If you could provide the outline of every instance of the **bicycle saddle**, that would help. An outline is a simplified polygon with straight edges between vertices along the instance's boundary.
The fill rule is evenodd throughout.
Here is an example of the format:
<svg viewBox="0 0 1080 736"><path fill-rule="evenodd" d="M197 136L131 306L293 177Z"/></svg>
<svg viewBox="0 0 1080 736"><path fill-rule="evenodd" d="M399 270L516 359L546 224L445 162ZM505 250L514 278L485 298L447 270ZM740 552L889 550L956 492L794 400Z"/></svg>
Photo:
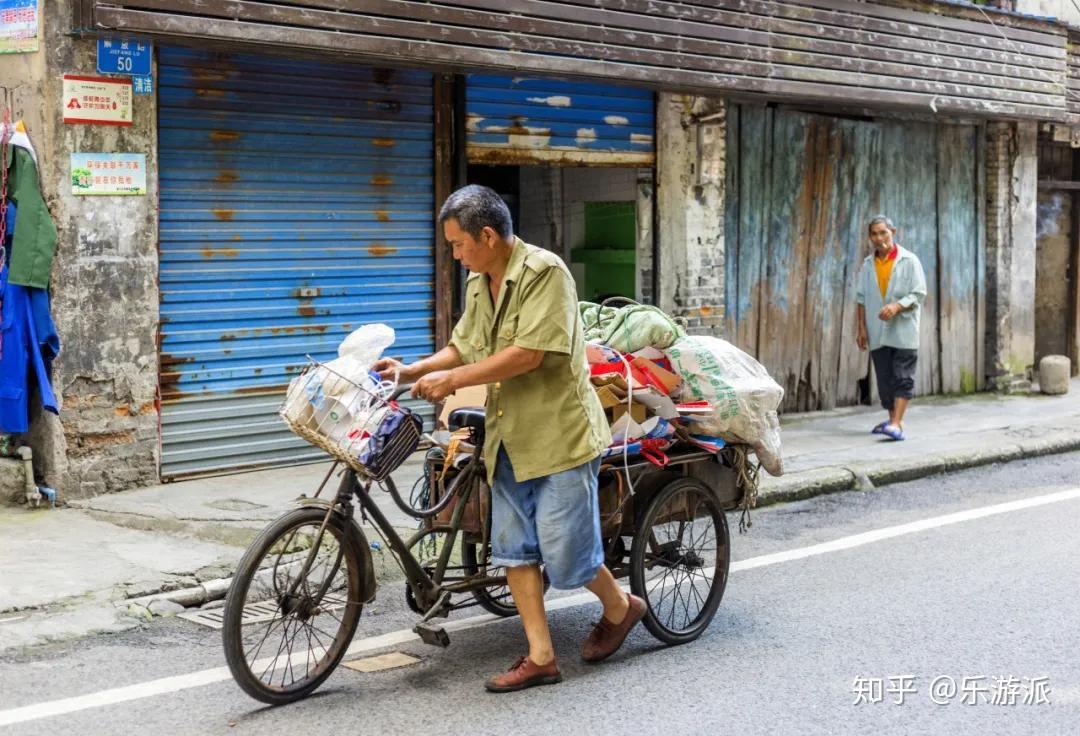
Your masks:
<svg viewBox="0 0 1080 736"><path fill-rule="evenodd" d="M465 407L452 410L448 418L448 426L451 431L455 431L462 428L468 428L473 430L477 443L482 443L484 438L485 420L485 412L483 408L473 407Z"/></svg>

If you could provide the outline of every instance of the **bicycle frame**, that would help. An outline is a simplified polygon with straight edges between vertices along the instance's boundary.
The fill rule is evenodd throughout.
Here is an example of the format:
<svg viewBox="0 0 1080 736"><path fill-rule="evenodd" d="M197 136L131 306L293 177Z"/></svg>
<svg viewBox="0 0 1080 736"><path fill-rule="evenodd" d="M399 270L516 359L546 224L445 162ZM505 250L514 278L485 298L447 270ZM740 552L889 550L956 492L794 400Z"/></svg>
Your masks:
<svg viewBox="0 0 1080 736"><path fill-rule="evenodd" d="M407 540L399 535L371 495L372 480L362 481L355 471L347 470L339 486L336 497L327 510L327 514L340 513L345 519L354 520L353 496L357 499L361 517L370 520L386 542L392 555L403 571L419 607L425 611L422 621L449 613L451 594L468 592L482 588L506 585L506 576L490 576L477 573L448 584L443 584L452 552L461 528L462 519L472 494L480 492L480 485L485 471L481 455L482 448L477 446L447 492L447 497L458 496L457 504L452 514L449 527L437 532L447 535L434 569L430 575L410 550L429 530L421 530ZM346 535L353 534L353 525L346 524ZM310 559L305 565L300 578L306 575Z"/></svg>

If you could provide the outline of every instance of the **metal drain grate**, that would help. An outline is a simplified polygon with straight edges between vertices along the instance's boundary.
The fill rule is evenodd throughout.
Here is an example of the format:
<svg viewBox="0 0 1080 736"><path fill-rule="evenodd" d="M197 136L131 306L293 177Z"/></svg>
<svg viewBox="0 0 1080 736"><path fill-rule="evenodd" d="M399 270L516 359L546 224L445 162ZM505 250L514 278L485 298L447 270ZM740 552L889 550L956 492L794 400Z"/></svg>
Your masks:
<svg viewBox="0 0 1080 736"><path fill-rule="evenodd" d="M278 616L279 609L276 601L263 601L245 606L242 613L242 626L270 621ZM223 629L224 607L217 608L180 613L176 617L218 630ZM347 603L346 598L337 595L327 594L323 599L322 608L326 610L335 611L345 608Z"/></svg>

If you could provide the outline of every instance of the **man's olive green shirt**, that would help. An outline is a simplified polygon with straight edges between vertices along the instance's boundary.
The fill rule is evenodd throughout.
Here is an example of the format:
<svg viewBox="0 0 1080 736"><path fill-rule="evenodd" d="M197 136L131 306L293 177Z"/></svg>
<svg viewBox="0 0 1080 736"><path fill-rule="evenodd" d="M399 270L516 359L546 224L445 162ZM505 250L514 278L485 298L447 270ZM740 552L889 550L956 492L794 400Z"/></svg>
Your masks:
<svg viewBox="0 0 1080 736"><path fill-rule="evenodd" d="M492 303L488 275L471 273L466 285L464 312L454 330L450 341L465 363L474 363L512 346L545 352L542 362L534 371L488 386L485 453L489 482L492 478L500 444L505 448L514 470L515 480L522 482L573 468L596 458L611 442L610 431L599 400L591 386L574 280L560 257L516 238L496 304Z"/></svg>

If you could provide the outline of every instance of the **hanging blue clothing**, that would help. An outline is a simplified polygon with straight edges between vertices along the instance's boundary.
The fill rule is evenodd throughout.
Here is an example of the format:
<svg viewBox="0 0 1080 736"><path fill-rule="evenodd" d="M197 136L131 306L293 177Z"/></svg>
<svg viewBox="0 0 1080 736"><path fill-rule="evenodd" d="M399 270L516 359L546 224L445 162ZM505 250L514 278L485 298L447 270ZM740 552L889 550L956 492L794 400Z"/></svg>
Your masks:
<svg viewBox="0 0 1080 736"><path fill-rule="evenodd" d="M51 362L59 354L60 344L50 313L48 291L9 283L7 263L0 263L0 298L2 302L0 313L0 433L23 433L29 430L29 398L31 391L30 378L36 381L44 408L58 415L58 403L50 383ZM12 228L15 215L14 207L8 206L8 229Z"/></svg>

